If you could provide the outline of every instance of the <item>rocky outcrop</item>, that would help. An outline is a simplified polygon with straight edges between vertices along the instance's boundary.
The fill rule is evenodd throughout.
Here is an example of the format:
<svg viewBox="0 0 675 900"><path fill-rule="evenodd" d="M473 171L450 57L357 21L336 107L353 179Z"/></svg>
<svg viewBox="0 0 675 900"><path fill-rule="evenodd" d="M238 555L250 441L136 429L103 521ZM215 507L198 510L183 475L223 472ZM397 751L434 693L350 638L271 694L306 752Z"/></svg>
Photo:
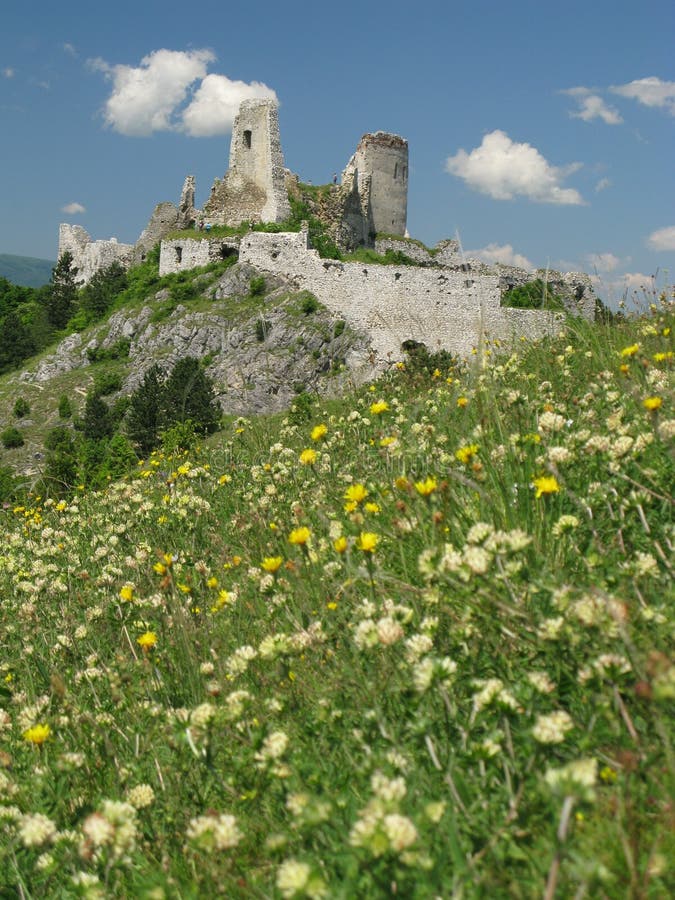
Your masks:
<svg viewBox="0 0 675 900"><path fill-rule="evenodd" d="M377 374L370 361L368 337L329 312L305 292L298 293L287 280L267 274L264 297L252 299L249 294L252 279L262 274L251 265L235 264L204 291L210 302L208 310L193 311L181 304L172 307L171 294L166 288L156 293L136 312L120 311L90 333L85 341L81 335L72 335L60 343L53 355L41 361L34 371L21 373L22 381L43 383L61 374L92 366L93 351L111 349L127 340L129 356L123 360L124 378L122 393L131 393L140 384L147 369L157 362L168 371L179 359L189 356L210 359L206 373L213 379L218 400L226 413L247 415L281 410L290 406L296 393L303 390L324 394L336 394Z"/></svg>

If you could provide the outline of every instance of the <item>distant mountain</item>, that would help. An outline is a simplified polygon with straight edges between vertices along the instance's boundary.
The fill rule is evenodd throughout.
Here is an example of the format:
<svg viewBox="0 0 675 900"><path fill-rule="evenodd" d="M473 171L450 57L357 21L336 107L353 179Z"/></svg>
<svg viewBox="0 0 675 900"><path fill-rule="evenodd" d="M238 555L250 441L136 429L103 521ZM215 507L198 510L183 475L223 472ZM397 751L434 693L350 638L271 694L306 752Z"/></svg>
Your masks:
<svg viewBox="0 0 675 900"><path fill-rule="evenodd" d="M0 254L0 276L7 279L15 284L28 287L39 287L49 282L55 262L37 258L5 254Z"/></svg>

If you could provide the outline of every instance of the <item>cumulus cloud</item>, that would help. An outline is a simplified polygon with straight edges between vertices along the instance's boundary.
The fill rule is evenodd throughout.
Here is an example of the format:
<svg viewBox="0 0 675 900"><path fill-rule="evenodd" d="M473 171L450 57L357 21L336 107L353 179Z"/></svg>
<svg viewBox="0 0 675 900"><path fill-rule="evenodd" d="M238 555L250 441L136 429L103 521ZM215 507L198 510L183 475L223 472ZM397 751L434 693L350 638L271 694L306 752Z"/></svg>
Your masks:
<svg viewBox="0 0 675 900"><path fill-rule="evenodd" d="M15 70L11 67L6 67L2 69L2 73L3 77L9 79L13 78L15 74Z"/></svg>
<svg viewBox="0 0 675 900"><path fill-rule="evenodd" d="M486 263L490 264L499 263L504 265L513 266L531 271L534 271L535 267L533 263L524 256L515 252L511 244L500 245L493 243L481 249L466 252L468 256L479 259Z"/></svg>
<svg viewBox="0 0 675 900"><path fill-rule="evenodd" d="M651 233L647 239L647 244L650 249L658 251L670 251L675 250L675 225L659 229Z"/></svg>
<svg viewBox="0 0 675 900"><path fill-rule="evenodd" d="M103 112L105 121L113 130L128 136L148 136L158 131L184 131L193 136L206 136L223 133L229 130L241 100L252 97L276 97L273 90L258 82L248 83L233 81L222 75L207 74L207 67L217 59L211 50L205 49L178 51L159 49L143 57L138 66L110 65L102 59L89 60L89 67L102 73L112 84L112 92L105 104ZM195 93L188 99L191 90Z"/></svg>
<svg viewBox="0 0 675 900"><path fill-rule="evenodd" d="M71 202L61 207L61 211L69 215L83 214L87 211L84 206L78 202Z"/></svg>
<svg viewBox="0 0 675 900"><path fill-rule="evenodd" d="M624 85L612 86L611 90L616 94L635 100L644 105L650 107L663 108L672 115L675 115L675 81L664 81L657 77L652 76L646 78L634 80Z"/></svg>
<svg viewBox="0 0 675 900"><path fill-rule="evenodd" d="M561 93L574 97L578 104L578 111L568 113L573 118L578 118L588 122L597 118L610 125L622 124L623 120L618 110L607 105L600 95L585 87L576 87L561 91Z"/></svg>
<svg viewBox="0 0 675 900"><path fill-rule="evenodd" d="M606 177L602 177L597 183L595 187L595 192L598 193L606 189L612 185L612 183L610 179Z"/></svg>
<svg viewBox="0 0 675 900"><path fill-rule="evenodd" d="M596 272L601 273L608 273L613 271L622 264L622 260L612 253L591 253L586 256L586 259Z"/></svg>
<svg viewBox="0 0 675 900"><path fill-rule="evenodd" d="M264 84L256 81L249 84L241 81L234 81L222 75L208 74L203 79L192 100L182 114L182 127L185 132L194 137L211 136L228 132L231 128L240 104L243 99L264 98L277 99L275 91Z"/></svg>
<svg viewBox="0 0 675 900"><path fill-rule="evenodd" d="M447 159L445 168L448 172L461 178L471 187L495 199L510 200L522 195L535 202L569 205L583 204L584 200L576 189L562 187L561 183L566 176L576 171L582 166L579 162L563 167L552 166L536 148L527 143L515 143L504 131L496 130L484 136L480 146L468 153L463 148Z"/></svg>
<svg viewBox="0 0 675 900"><path fill-rule="evenodd" d="M160 49L142 58L139 66L116 65L111 66L101 59L92 60L89 66L101 72L112 82L113 90L104 107L104 117L107 124L116 131L127 136L148 136L157 131L173 130L176 126L173 118L174 110L185 100L189 87L197 80L205 76L207 64L215 59L214 54L210 50L176 51Z"/></svg>

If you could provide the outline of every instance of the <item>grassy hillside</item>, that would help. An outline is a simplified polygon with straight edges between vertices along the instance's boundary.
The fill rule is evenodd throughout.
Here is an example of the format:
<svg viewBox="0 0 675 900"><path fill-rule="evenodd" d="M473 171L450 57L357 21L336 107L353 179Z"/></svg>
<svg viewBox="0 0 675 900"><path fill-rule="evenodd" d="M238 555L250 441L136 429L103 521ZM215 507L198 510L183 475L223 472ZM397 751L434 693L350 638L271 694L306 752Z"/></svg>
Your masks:
<svg viewBox="0 0 675 900"><path fill-rule="evenodd" d="M99 494L80 493L59 502L40 498L0 512L3 542L0 552L0 729L0 894L25 897L324 898L666 897L672 880L673 707L675 674L672 652L673 316L665 302L647 317L609 328L576 322L564 335L504 357L496 346L481 347L467 368L427 371L411 362L357 395L316 407L308 420L237 420L215 442L180 458L152 455L131 478Z"/></svg>
<svg viewBox="0 0 675 900"><path fill-rule="evenodd" d="M0 254L0 275L15 284L30 287L41 287L49 282L54 262L37 258L5 254Z"/></svg>

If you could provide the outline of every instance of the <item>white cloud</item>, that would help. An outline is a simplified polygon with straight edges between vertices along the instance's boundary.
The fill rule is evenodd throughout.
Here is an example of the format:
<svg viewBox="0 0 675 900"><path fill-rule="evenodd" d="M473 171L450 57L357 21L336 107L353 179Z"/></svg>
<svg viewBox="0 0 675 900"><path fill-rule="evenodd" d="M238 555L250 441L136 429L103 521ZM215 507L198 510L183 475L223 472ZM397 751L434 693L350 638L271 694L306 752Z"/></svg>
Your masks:
<svg viewBox="0 0 675 900"><path fill-rule="evenodd" d="M216 58L212 51L205 49L178 51L159 49L142 58L138 67L123 65L110 65L102 59L89 60L89 67L103 73L112 83L112 92L104 107L104 117L107 124L116 131L127 136L148 136L158 131L184 131L193 136L206 136L220 134L229 130L242 99L254 97L276 97L273 90L258 82L233 81L222 75L207 74L207 68ZM185 106L190 90L199 82L194 94Z"/></svg>
<svg viewBox="0 0 675 900"><path fill-rule="evenodd" d="M651 233L647 239L647 244L652 250L663 251L675 250L675 225L659 229Z"/></svg>
<svg viewBox="0 0 675 900"><path fill-rule="evenodd" d="M481 249L467 252L467 256L477 258L488 264L500 263L504 265L513 266L531 271L534 271L535 267L533 263L524 256L515 252L511 244L500 245L493 243Z"/></svg>
<svg viewBox="0 0 675 900"><path fill-rule="evenodd" d="M597 183L595 187L595 192L598 193L606 189L612 185L612 183L610 179L606 177L602 177Z"/></svg>
<svg viewBox="0 0 675 900"><path fill-rule="evenodd" d="M565 167L554 167L530 144L513 142L506 133L500 130L496 130L484 136L480 146L468 153L462 149L446 160L446 171L461 178L471 187L495 199L510 200L517 196L524 196L536 202L570 205L584 204L583 197L574 189L561 187L563 178L581 168L581 163L574 163Z"/></svg>
<svg viewBox="0 0 675 900"><path fill-rule="evenodd" d="M15 70L11 67L6 67L2 69L2 73L3 77L9 79L13 78L15 74Z"/></svg>
<svg viewBox="0 0 675 900"><path fill-rule="evenodd" d="M561 91L561 93L574 97L579 105L578 112L570 112L569 116L589 122L597 118L610 125L618 125L624 121L616 109L607 105L601 96L584 87L577 87Z"/></svg>
<svg viewBox="0 0 675 900"><path fill-rule="evenodd" d="M633 99L646 106L666 109L671 115L675 115L675 81L662 81L659 77L652 76L646 78L634 80L624 85L612 86L611 90L615 93L628 98Z"/></svg>
<svg viewBox="0 0 675 900"><path fill-rule="evenodd" d="M77 202L71 202L61 207L61 211L69 215L84 214L86 211L85 207L81 204Z"/></svg>
<svg viewBox="0 0 675 900"><path fill-rule="evenodd" d="M148 136L157 131L174 130L176 126L173 117L175 109L184 101L190 86L197 80L205 76L207 64L216 58L210 50L176 51L161 49L144 56L139 67L123 65L111 66L99 59L90 61L91 67L104 73L113 84L113 90L104 107L105 122L116 131L127 136Z"/></svg>
<svg viewBox="0 0 675 900"><path fill-rule="evenodd" d="M73 44L67 42L62 45L63 51L72 56L77 58L77 52Z"/></svg>
<svg viewBox="0 0 675 900"><path fill-rule="evenodd" d="M208 74L203 79L192 100L182 114L183 130L190 135L196 137L209 136L226 133L230 130L242 99L265 98L277 99L274 90L259 82L246 83L241 81L233 81L225 76L216 74Z"/></svg>
<svg viewBox="0 0 675 900"><path fill-rule="evenodd" d="M622 260L611 253L592 253L585 256L588 262L597 273L608 273L613 271L622 264Z"/></svg>

